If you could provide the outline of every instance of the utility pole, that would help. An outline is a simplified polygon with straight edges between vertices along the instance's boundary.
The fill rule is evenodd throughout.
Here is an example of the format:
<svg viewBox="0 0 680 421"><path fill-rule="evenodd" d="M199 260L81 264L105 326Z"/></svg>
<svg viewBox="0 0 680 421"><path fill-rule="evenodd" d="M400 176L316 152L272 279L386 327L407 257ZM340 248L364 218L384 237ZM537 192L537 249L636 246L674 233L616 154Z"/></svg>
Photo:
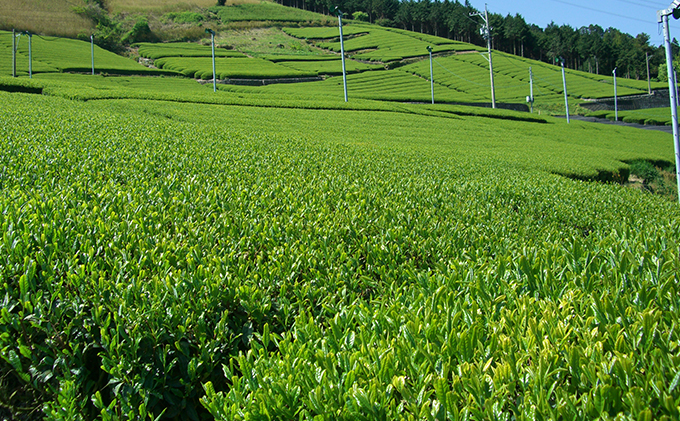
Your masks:
<svg viewBox="0 0 680 421"><path fill-rule="evenodd" d="M348 102L347 87L346 69L344 47L343 32L342 17L343 13L336 5L335 10L337 13L339 24L339 30L341 50L341 55L343 75L344 99L345 102Z"/></svg>
<svg viewBox="0 0 680 421"><path fill-rule="evenodd" d="M561 57L559 57L561 64L562 71L563 85L565 101L565 105L567 124L568 122L569 125L570 121L568 98L566 80L564 64L564 59Z"/></svg>
<svg viewBox="0 0 680 421"><path fill-rule="evenodd" d="M532 67L529 68L530 80L530 95L531 96L527 97L527 102L531 103L530 104L530 109L532 114L533 112L534 95L533 92L533 76Z"/></svg>
<svg viewBox="0 0 680 421"><path fill-rule="evenodd" d="M677 72L678 71L674 70L674 77L675 83L674 88L675 86L675 92L676 102L679 107L680 105L680 98L678 95L678 79Z"/></svg>
<svg viewBox="0 0 680 421"><path fill-rule="evenodd" d="M484 21L485 26L481 30L482 36L486 39L487 43L488 57L490 73L491 91L491 96L492 108L496 108L495 97L494 77L493 72L493 67L491 47L491 36L489 22L487 5L485 3L485 12L486 13L482 14L478 12L469 14L472 16L480 16Z"/></svg>
<svg viewBox="0 0 680 421"><path fill-rule="evenodd" d="M675 73L673 69L673 61L668 18L671 14L676 20L680 15L680 0L674 0L668 9L657 11L658 23L663 23L664 43L666 55L669 89L674 145L676 168L676 177L678 190L680 193L680 135L678 126L676 80Z"/></svg>
<svg viewBox="0 0 680 421"><path fill-rule="evenodd" d="M615 107L615 121L618 121L618 112L617 93L617 87L616 72L617 68L615 67L613 70L614 91Z"/></svg>
<svg viewBox="0 0 680 421"><path fill-rule="evenodd" d="M91 42L91 59L92 69L92 73L93 77L95 75L94 58L94 48L93 35L90 36Z"/></svg>
<svg viewBox="0 0 680 421"><path fill-rule="evenodd" d="M216 76L215 55L215 31L211 29L206 29L205 32L210 34L211 35L212 55L212 59L213 81L213 87L215 93L216 91Z"/></svg>
<svg viewBox="0 0 680 421"><path fill-rule="evenodd" d="M431 79L430 77L431 83L431 92L432 104L434 104L434 94L433 75L432 56L432 52L433 50L431 46L428 46L427 49L429 53L430 65L430 73Z"/></svg>
<svg viewBox="0 0 680 421"><path fill-rule="evenodd" d="M17 46L16 37L17 37L15 28L12 31L12 77L16 78L16 56Z"/></svg>
<svg viewBox="0 0 680 421"><path fill-rule="evenodd" d="M652 95L651 94L651 90L650 71L649 58L649 54L650 53L646 52L646 64L647 70L648 88L648 94Z"/></svg>
<svg viewBox="0 0 680 421"><path fill-rule="evenodd" d="M29 42L29 78L32 78L32 35L30 32L26 32L27 36L28 34Z"/></svg>

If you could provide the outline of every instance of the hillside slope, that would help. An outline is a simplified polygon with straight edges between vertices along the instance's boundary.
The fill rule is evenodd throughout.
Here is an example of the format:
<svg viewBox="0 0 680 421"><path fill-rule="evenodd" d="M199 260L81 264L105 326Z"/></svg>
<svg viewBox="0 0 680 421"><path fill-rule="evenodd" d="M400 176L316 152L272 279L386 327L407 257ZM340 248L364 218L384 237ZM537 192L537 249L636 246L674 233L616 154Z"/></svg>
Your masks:
<svg viewBox="0 0 680 421"><path fill-rule="evenodd" d="M276 29L221 30L217 38L219 90L169 69L155 69L95 48L95 67L110 73L88 75L90 45L86 41L33 37L34 78L27 77L26 37L20 38L19 78L8 77L11 33L0 33L0 417L82 421L136 419L203 420L582 419L677 419L680 414L680 281L680 210L676 199L623 186L634 168L669 165L675 158L670 134L574 121L523 112L440 103L488 101L488 71L474 46L367 25L349 25L350 53L349 98L345 103L334 27L296 28ZM498 92L503 101L519 101L528 89L528 66L535 68L537 98L549 106L560 106L560 69L498 54ZM135 44L147 64L171 67L203 80L212 76L212 48L203 42ZM606 94L609 80L569 72L575 95ZM435 104L431 104L426 45L435 45ZM199 21L180 24L199 32L208 25ZM266 76L294 77L264 86Z"/></svg>
<svg viewBox="0 0 680 421"><path fill-rule="evenodd" d="M105 78L98 76L45 74L43 95L0 92L0 228L0 297L4 297L0 325L0 413L16 419L28 413L72 420L162 417L170 419L317 419L333 414L332 419L451 419L470 413L477 419L510 419L520 413L543 418L677 418L678 326L680 212L675 202L618 185L576 181L551 173L557 171L596 177L599 170L627 169L622 159L672 160L670 135L552 119L514 122L506 118L525 114L438 105L408 105L356 100L351 102L219 93L182 78L201 92L168 93L172 78ZM157 91L139 84L126 89L115 84L133 81L159 84Z"/></svg>
<svg viewBox="0 0 680 421"><path fill-rule="evenodd" d="M19 31L27 30L37 34L56 35L74 38L80 33L89 33L93 28L93 23L87 18L77 15L73 10L73 2L66 0L39 0L35 1L17 0L3 0L0 4L0 30L8 30L15 29Z"/></svg>

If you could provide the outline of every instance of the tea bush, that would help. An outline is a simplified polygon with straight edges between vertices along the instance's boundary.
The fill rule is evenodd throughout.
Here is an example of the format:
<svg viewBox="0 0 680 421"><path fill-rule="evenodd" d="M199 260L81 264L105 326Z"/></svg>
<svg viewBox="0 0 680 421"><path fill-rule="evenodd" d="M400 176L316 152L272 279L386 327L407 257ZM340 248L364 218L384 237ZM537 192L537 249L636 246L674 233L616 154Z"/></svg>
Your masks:
<svg viewBox="0 0 680 421"><path fill-rule="evenodd" d="M550 418L679 417L678 295L680 212L674 202L618 186L575 181L551 173L589 175L629 168L621 161L673 159L667 135L549 119L532 122L504 120L505 111L491 110L465 115L467 109L365 102L315 110L292 108L297 99L287 99L291 108L235 105L238 95L174 94L135 90L57 88L46 83L45 93L80 96L88 102L48 96L1 93L0 147L0 300L0 404L15 414L42 409L48 419L125 419L155 417L194 419L363 419ZM228 106L186 103L191 99L232 103ZM132 100L95 99L100 98L131 95Z"/></svg>

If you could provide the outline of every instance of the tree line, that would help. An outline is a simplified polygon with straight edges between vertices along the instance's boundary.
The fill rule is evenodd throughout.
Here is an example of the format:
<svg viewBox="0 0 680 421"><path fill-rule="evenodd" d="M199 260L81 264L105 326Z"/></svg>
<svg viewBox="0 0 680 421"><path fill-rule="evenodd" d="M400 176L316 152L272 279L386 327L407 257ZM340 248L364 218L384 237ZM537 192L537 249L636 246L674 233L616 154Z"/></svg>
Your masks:
<svg viewBox="0 0 680 421"><path fill-rule="evenodd" d="M651 78L659 77L659 67L665 67L664 48L649 45L649 35L643 33L634 37L615 28L605 29L598 25L592 25L579 28L552 23L543 28L526 22L520 14L503 16L496 13L489 13L493 49L554 64L561 57L568 68L594 73L610 75L616 67L618 76L646 80L648 57ZM483 20L473 14L481 13L467 1L398 0L276 0L281 4L330 15L338 7L346 16L384 26L395 27L485 46L486 42L480 32ZM675 55L680 48L674 43ZM662 77L667 73L662 69Z"/></svg>

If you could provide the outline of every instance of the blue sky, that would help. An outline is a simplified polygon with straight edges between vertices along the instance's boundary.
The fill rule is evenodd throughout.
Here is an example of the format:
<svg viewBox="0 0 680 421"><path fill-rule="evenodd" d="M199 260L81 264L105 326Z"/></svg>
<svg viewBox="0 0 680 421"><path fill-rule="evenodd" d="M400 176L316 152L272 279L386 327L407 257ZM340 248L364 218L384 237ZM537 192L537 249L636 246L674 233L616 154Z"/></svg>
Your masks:
<svg viewBox="0 0 680 421"><path fill-rule="evenodd" d="M640 33L649 34L651 45L661 45L663 41L663 34L660 27L657 23L656 14L657 10L667 9L673 0L541 0L470 0L471 5L479 10L483 10L486 2L490 12L498 13L503 15L520 13L528 23L532 23L544 28L552 21L559 25L567 24L577 28L591 24L597 24L605 29L612 27L635 36ZM671 18L670 35L680 40L680 20L675 21Z"/></svg>

